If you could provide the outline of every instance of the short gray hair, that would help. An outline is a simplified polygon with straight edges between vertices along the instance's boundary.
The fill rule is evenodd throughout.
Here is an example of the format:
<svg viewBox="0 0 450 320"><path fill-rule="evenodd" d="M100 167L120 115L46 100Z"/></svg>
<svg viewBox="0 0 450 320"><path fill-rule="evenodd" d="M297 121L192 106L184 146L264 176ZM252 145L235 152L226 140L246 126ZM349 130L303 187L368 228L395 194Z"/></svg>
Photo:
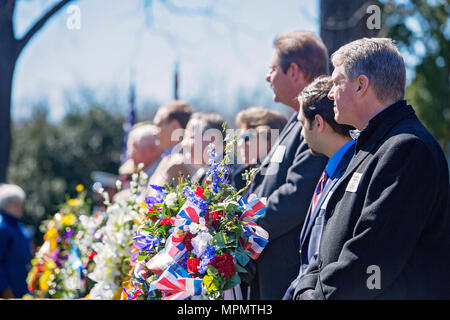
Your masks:
<svg viewBox="0 0 450 320"><path fill-rule="evenodd" d="M23 202L25 199L26 195L24 191L21 187L18 186L13 184L0 184L0 210L1 210L7 207L10 203L12 201L16 199L20 200Z"/></svg>
<svg viewBox="0 0 450 320"><path fill-rule="evenodd" d="M159 131L158 127L152 124L147 123L132 129L129 134L129 139L131 139L138 145L142 145L142 146L150 144L152 141L156 143L155 141L159 132Z"/></svg>
<svg viewBox="0 0 450 320"><path fill-rule="evenodd" d="M360 75L364 75L368 77L377 98L384 103L395 102L404 98L405 92L406 72L403 58L400 53L393 40L389 38L362 38L349 43L339 48L336 52L332 54L331 59L333 66L343 65L345 72L351 82Z"/></svg>

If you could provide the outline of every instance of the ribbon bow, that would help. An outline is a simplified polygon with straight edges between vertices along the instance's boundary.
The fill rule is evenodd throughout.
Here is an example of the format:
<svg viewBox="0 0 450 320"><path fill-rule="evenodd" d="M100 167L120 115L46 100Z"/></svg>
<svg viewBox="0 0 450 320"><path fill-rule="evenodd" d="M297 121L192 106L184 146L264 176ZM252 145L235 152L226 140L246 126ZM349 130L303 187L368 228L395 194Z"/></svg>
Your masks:
<svg viewBox="0 0 450 320"><path fill-rule="evenodd" d="M164 291L171 294L164 298L164 300L185 300L200 295L202 291L202 279L198 278L191 278L187 271L182 268L181 266L176 263L174 263L166 269L156 281L152 282L149 289L152 290L156 290L156 289Z"/></svg>
<svg viewBox="0 0 450 320"><path fill-rule="evenodd" d="M256 260L259 256L268 242L269 235L267 231L254 222L265 213L265 204L255 194L251 194L246 200L244 199L240 200L239 204L246 209L245 211L241 216L239 221L244 222L243 227L244 231L239 240L241 247L250 252L252 259Z"/></svg>
<svg viewBox="0 0 450 320"><path fill-rule="evenodd" d="M200 218L200 209L187 202L186 202L180 210L175 218L175 230L168 238L164 249L162 250L148 261L147 266L149 270L156 274L160 274L172 263L182 259L187 252L185 245L183 241L186 234L183 230L185 225L188 225L193 222L198 223Z"/></svg>

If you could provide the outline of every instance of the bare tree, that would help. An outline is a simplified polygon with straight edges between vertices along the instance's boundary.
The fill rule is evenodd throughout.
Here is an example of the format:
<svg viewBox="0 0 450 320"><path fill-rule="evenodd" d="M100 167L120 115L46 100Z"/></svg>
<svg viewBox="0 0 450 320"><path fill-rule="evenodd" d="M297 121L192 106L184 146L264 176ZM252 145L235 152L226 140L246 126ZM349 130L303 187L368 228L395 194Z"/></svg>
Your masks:
<svg viewBox="0 0 450 320"><path fill-rule="evenodd" d="M367 11L367 8L372 5L379 5L378 0L320 0L320 35L326 46L330 55L343 45L354 40L364 37L375 37L379 34L379 29L369 29L367 22L370 15Z"/></svg>
<svg viewBox="0 0 450 320"><path fill-rule="evenodd" d="M6 182L11 143L11 104L13 75L18 58L25 47L33 37L46 23L49 19L53 16L63 7L72 0L63 0L59 1L55 4L38 19L29 29L22 38L18 39L14 33L14 28L13 17L17 2L16 0L0 0L0 182Z"/></svg>

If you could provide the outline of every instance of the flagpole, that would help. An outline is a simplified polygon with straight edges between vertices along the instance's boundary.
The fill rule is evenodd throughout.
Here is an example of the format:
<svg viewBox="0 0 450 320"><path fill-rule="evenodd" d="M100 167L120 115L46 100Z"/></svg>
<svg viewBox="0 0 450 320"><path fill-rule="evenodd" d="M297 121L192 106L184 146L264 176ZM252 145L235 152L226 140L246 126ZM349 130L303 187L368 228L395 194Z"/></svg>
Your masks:
<svg viewBox="0 0 450 320"><path fill-rule="evenodd" d="M174 80L174 100L179 100L179 92L178 94L179 86L179 63L177 59L175 63Z"/></svg>

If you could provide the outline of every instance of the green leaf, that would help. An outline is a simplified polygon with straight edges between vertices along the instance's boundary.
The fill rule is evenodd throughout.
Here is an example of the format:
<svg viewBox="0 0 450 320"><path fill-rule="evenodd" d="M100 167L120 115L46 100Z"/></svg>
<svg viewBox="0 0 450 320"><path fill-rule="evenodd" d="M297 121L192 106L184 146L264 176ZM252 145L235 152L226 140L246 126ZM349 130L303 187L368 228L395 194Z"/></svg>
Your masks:
<svg viewBox="0 0 450 320"><path fill-rule="evenodd" d="M207 273L214 276L214 275L218 275L218 270L214 267L210 265L208 265L207 268Z"/></svg>
<svg viewBox="0 0 450 320"><path fill-rule="evenodd" d="M235 266L236 272L243 273L248 273L248 271L238 263Z"/></svg>
<svg viewBox="0 0 450 320"><path fill-rule="evenodd" d="M238 285L242 282L241 281L240 277L238 273L235 273L226 281L224 285L223 290L226 290L231 289L237 285Z"/></svg>
<svg viewBox="0 0 450 320"><path fill-rule="evenodd" d="M227 243L227 239L225 233L221 231L221 232L216 233L213 238L212 241L213 244L216 248L221 249L225 248Z"/></svg>
<svg viewBox="0 0 450 320"><path fill-rule="evenodd" d="M244 266L248 263L250 259L249 254L247 251L240 247L236 249L235 256L238 262L243 266Z"/></svg>

